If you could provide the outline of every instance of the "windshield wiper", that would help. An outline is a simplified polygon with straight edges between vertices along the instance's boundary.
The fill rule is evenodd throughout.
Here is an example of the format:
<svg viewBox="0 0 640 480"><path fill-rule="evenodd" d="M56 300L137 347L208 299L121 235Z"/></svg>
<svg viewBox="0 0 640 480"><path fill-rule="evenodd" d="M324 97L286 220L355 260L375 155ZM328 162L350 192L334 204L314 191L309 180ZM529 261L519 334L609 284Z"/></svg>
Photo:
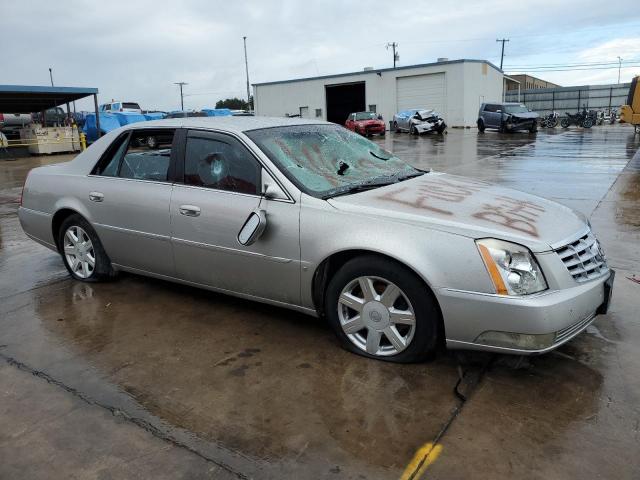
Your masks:
<svg viewBox="0 0 640 480"><path fill-rule="evenodd" d="M342 187L322 197L324 199L326 199L348 194L356 193L373 189L389 185L396 183L397 179L387 179L385 180L371 181L364 183L348 185L349 186Z"/></svg>
<svg viewBox="0 0 640 480"><path fill-rule="evenodd" d="M393 184L428 173L429 171L414 169L415 171L402 175L398 172L394 174L375 178L371 180L361 183L353 184L338 188L332 192L325 195L321 198L326 199L349 194L356 193L373 189Z"/></svg>

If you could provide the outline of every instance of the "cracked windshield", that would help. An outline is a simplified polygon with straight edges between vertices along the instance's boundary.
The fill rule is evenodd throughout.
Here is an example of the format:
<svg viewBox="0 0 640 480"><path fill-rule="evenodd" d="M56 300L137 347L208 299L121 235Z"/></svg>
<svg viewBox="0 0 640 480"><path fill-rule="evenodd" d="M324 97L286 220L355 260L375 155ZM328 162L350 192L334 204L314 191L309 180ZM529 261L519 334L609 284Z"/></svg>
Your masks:
<svg viewBox="0 0 640 480"><path fill-rule="evenodd" d="M424 173L412 167L374 143L341 127L329 125L303 125L297 126L264 129L246 132L248 136L271 158L294 183L311 195L325 198L358 189L385 185Z"/></svg>

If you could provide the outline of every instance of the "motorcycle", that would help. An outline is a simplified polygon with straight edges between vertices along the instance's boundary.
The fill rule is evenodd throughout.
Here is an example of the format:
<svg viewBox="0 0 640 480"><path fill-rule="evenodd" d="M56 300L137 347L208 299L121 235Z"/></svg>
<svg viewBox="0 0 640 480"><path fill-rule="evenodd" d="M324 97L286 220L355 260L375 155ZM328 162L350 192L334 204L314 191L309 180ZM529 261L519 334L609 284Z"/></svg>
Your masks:
<svg viewBox="0 0 640 480"><path fill-rule="evenodd" d="M540 119L540 127L545 128L555 128L558 124L558 120L559 116L557 112L553 111L553 112L548 114Z"/></svg>
<svg viewBox="0 0 640 480"><path fill-rule="evenodd" d="M591 128L594 123L593 117L583 108L583 111L576 114L572 114L566 111L566 116L562 119L560 123L562 127L566 129L571 125L581 126L584 128Z"/></svg>
<svg viewBox="0 0 640 480"><path fill-rule="evenodd" d="M613 125L614 124L616 123L617 115L617 111L616 109L612 109L609 114L609 123Z"/></svg>

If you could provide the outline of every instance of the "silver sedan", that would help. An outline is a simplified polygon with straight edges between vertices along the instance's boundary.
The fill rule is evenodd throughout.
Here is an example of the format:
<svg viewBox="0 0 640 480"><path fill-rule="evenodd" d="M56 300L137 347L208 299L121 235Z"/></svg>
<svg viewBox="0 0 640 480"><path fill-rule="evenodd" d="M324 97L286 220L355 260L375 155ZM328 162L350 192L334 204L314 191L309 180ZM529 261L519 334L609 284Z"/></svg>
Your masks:
<svg viewBox="0 0 640 480"><path fill-rule="evenodd" d="M367 139L330 123L294 119L220 117L175 119L133 124L107 134L71 162L33 169L25 182L19 215L24 231L34 240L59 253L72 278L87 282L111 279L121 270L205 288L325 317L346 349L368 357L401 362L420 361L445 342L448 347L519 353L541 353L553 349L584 330L597 314L606 312L614 274L586 220L568 208L543 199L476 180L415 169ZM157 138L152 146L144 140Z"/></svg>

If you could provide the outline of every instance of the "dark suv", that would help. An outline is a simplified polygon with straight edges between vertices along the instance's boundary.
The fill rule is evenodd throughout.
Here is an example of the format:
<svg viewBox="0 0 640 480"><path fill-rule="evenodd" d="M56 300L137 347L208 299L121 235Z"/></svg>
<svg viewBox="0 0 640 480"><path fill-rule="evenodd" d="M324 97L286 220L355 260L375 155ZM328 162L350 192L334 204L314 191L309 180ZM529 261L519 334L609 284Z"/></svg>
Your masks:
<svg viewBox="0 0 640 480"><path fill-rule="evenodd" d="M525 105L518 103L483 103L480 108L479 115L477 122L478 129L481 133L487 128L496 129L501 132L510 132L520 130L527 130L533 133L537 130L538 114L529 110Z"/></svg>

